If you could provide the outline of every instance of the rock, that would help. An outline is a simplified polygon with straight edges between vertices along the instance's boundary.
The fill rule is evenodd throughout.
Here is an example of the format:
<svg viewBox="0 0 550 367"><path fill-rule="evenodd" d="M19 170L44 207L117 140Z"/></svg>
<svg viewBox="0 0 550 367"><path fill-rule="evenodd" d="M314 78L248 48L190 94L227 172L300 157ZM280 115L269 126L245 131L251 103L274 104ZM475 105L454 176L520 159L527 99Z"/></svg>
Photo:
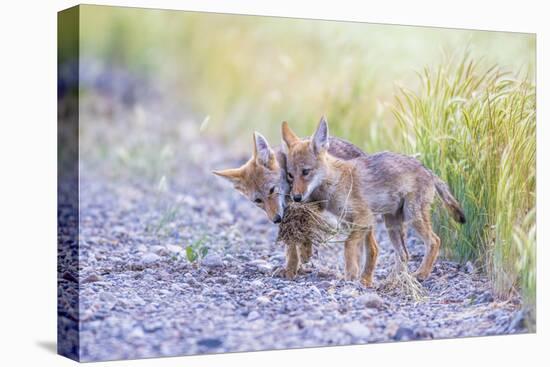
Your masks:
<svg viewBox="0 0 550 367"><path fill-rule="evenodd" d="M154 253L158 255L161 255L166 254L167 251L165 247L158 245L154 245L156 246L152 246L150 250Z"/></svg>
<svg viewBox="0 0 550 367"><path fill-rule="evenodd" d="M465 271L469 274L473 274L475 272L475 268L472 262L470 261L466 262L466 263L464 267Z"/></svg>
<svg viewBox="0 0 550 367"><path fill-rule="evenodd" d="M309 289L311 293L313 293L315 297L322 297L322 293L321 292L317 287L312 285Z"/></svg>
<svg viewBox="0 0 550 367"><path fill-rule="evenodd" d="M260 314L256 311L252 311L248 314L247 319L249 321L251 321L256 320L260 318Z"/></svg>
<svg viewBox="0 0 550 367"><path fill-rule="evenodd" d="M145 335L143 329L140 327L136 327L132 329L132 331L128 334L128 338L131 339L139 339L144 337Z"/></svg>
<svg viewBox="0 0 550 367"><path fill-rule="evenodd" d="M224 264L222 259L220 255L214 254L208 254L203 260L202 258L201 264L206 267L210 268L223 267Z"/></svg>
<svg viewBox="0 0 550 367"><path fill-rule="evenodd" d="M364 305L365 307L370 308L381 309L385 307L385 302L380 296L375 293L366 293L357 298L356 302L361 305Z"/></svg>
<svg viewBox="0 0 550 367"><path fill-rule="evenodd" d="M322 281L318 283L318 287L322 289L328 290L329 289L334 286L332 284L330 281Z"/></svg>
<svg viewBox="0 0 550 367"><path fill-rule="evenodd" d="M62 276L62 278L71 282L78 282L78 280L71 272L67 271L65 271Z"/></svg>
<svg viewBox="0 0 550 367"><path fill-rule="evenodd" d="M116 303L117 299L112 293L108 292L101 292L99 296L99 298L102 302L109 303Z"/></svg>
<svg viewBox="0 0 550 367"><path fill-rule="evenodd" d="M94 273L89 275L85 278L84 278L82 282L85 283L90 283L100 281L102 280L101 276L98 275Z"/></svg>
<svg viewBox="0 0 550 367"><path fill-rule="evenodd" d="M179 254L183 252L183 248L180 246L174 245L170 245L170 244L166 246L166 249L169 253L174 254Z"/></svg>
<svg viewBox="0 0 550 367"><path fill-rule="evenodd" d="M349 334L355 338L361 339L365 339L369 337L371 334L371 332L369 328L363 324L357 321L354 321L343 325L342 328L345 332Z"/></svg>
<svg viewBox="0 0 550 367"><path fill-rule="evenodd" d="M401 326L397 330L395 334L393 335L393 339L397 341L405 341L414 340L416 339L414 330L410 328Z"/></svg>
<svg viewBox="0 0 550 367"><path fill-rule="evenodd" d="M490 303L494 301L494 298L491 292L489 291L487 291L476 297L473 303L475 304Z"/></svg>
<svg viewBox="0 0 550 367"><path fill-rule="evenodd" d="M145 254L144 254L141 260L144 265L149 265L154 263L160 260L160 256L154 253L147 253Z"/></svg>
<svg viewBox="0 0 550 367"><path fill-rule="evenodd" d="M523 311L518 311L512 320L509 326L507 331L511 333L515 332L524 331L526 328L526 321L525 312Z"/></svg>
<svg viewBox="0 0 550 367"><path fill-rule="evenodd" d="M267 261L259 259L255 260L253 260L248 262L247 264L253 267L254 267L260 272L264 274L271 274L273 267Z"/></svg>
<svg viewBox="0 0 550 367"><path fill-rule="evenodd" d="M256 300L258 303L263 304L267 304L271 301L270 300L268 297L264 296L259 296Z"/></svg>
<svg viewBox="0 0 550 367"><path fill-rule="evenodd" d="M197 341L197 345L208 348L209 349L219 348L223 343L221 339L215 338L205 338Z"/></svg>
<svg viewBox="0 0 550 367"><path fill-rule="evenodd" d="M162 328L163 326L162 322L158 320L152 320L150 321L148 320L143 323L143 329L147 332L153 332Z"/></svg>
<svg viewBox="0 0 550 367"><path fill-rule="evenodd" d="M251 286L257 288L262 288L264 287L264 283L259 279L257 279L251 282L250 283Z"/></svg>

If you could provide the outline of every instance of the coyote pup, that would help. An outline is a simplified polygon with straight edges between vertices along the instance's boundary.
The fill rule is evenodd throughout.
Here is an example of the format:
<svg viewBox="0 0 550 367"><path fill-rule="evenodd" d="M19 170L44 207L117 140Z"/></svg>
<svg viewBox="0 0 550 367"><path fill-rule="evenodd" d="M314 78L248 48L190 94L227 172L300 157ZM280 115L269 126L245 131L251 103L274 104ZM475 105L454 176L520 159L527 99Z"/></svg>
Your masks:
<svg viewBox="0 0 550 367"><path fill-rule="evenodd" d="M271 148L266 138L255 131L253 138L254 146L253 156L245 164L238 168L215 171L213 173L226 179L233 183L236 190L265 211L268 218L275 223L281 222L289 195L290 189L287 181L286 162L286 157L280 147ZM290 279L295 277L299 265L298 252L302 263L308 262L312 254L312 243L303 244L286 244L286 263L285 276ZM328 154L343 160L356 158L364 154L361 150L349 142L335 138L331 138Z"/></svg>
<svg viewBox="0 0 550 367"><path fill-rule="evenodd" d="M347 279L357 279L359 272L360 246L366 245L366 260L361 276L361 283L366 286L371 286L378 253L378 246L374 234L375 219L373 215L382 214L396 255L396 272L405 268L408 255L405 247L406 225L411 224L426 245L426 251L421 264L415 274L421 280L429 276L439 251L440 239L432 230L430 218L430 209L436 191L456 221L462 223L466 222L463 211L446 184L417 160L409 156L388 152L362 156L346 161L341 160L327 153L331 143L326 118L322 117L314 134L310 139L299 139L284 121L282 125L282 136L287 148L287 165L288 179L291 184L291 197L295 201L326 200L326 209L350 225L350 233L345 243L345 274Z"/></svg>

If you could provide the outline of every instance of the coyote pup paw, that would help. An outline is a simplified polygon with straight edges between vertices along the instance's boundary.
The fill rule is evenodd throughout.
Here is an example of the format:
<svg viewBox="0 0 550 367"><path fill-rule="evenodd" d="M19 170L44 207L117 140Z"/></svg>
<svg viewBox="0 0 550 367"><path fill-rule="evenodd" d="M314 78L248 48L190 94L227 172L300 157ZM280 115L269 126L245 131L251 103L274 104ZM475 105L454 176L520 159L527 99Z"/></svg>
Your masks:
<svg viewBox="0 0 550 367"><path fill-rule="evenodd" d="M431 274L419 271L415 271L412 275L416 278L418 279L416 280L422 281L426 280L429 276Z"/></svg>
<svg viewBox="0 0 550 367"><path fill-rule="evenodd" d="M373 281L371 277L364 277L366 278L362 278L360 282L362 285L368 288L371 288L373 285Z"/></svg>
<svg viewBox="0 0 550 367"><path fill-rule="evenodd" d="M291 280L295 279L297 275L297 271L293 270L286 270L285 268L285 272L284 274L286 279Z"/></svg>

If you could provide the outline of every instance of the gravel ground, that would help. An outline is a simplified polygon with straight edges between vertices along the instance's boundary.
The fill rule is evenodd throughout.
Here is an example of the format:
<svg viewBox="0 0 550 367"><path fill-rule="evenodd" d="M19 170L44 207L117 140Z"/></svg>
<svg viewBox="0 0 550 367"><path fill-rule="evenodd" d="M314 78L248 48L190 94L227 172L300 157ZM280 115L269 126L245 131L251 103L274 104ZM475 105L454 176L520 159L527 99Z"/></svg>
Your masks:
<svg viewBox="0 0 550 367"><path fill-rule="evenodd" d="M84 138L80 185L80 274L62 273L60 279L60 294L75 278L79 280L79 315L60 315L61 328L65 318L80 317L80 360L87 361L339 345L489 335L525 332L520 298L497 300L492 296L489 280L472 266L438 259L432 274L422 285L426 295L421 299L413 299L402 292L385 289L386 277L392 266L393 254L385 232L381 226L377 231L381 249L374 288L368 289L356 283L343 280L343 249L341 243L316 249L311 263L303 267L297 279L290 281L271 275L284 264L284 246L275 242L277 226L267 221L263 213L235 192L232 187L210 173L210 169L230 167L242 162L243 156L229 154L222 144L197 138L199 124L190 118L182 122L186 134L177 134L179 150L169 178L156 184L133 171L87 159ZM202 261L192 264L185 257L185 246L202 241L210 251ZM423 248L413 237L408 244L412 257L409 268L416 269L422 257ZM160 125L154 125L145 139L152 145L166 133ZM118 115L109 110L110 120L129 112L124 105ZM97 108L93 116L105 115L105 109ZM152 107L144 115L159 116ZM121 137L128 131L121 122ZM98 131L106 127L97 119ZM60 251L61 264L66 255ZM96 136L89 129L87 135Z"/></svg>

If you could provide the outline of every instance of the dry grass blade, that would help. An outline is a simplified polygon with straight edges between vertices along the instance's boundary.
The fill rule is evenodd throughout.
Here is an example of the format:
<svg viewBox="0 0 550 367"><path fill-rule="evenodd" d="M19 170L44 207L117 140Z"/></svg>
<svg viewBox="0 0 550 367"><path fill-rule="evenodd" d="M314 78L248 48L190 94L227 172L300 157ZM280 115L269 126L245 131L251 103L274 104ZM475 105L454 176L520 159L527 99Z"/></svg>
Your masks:
<svg viewBox="0 0 550 367"><path fill-rule="evenodd" d="M427 297L427 292L420 282L410 273L407 271L403 271L399 272L392 272L380 287L379 290L385 292L397 293L410 299L417 302L424 301Z"/></svg>

